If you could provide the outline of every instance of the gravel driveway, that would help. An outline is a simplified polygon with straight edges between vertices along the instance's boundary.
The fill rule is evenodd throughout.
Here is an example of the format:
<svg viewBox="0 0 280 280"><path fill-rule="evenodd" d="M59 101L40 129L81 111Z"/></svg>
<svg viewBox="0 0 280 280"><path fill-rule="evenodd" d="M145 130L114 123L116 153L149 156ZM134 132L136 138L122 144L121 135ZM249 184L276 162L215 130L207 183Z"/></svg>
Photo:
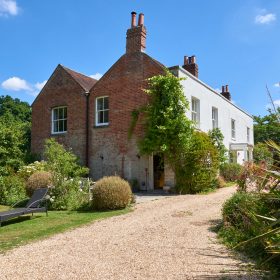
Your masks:
<svg viewBox="0 0 280 280"><path fill-rule="evenodd" d="M177 279L262 279L249 274L248 263L232 256L222 245L217 242L216 235L209 228L217 223L220 218L220 212L223 202L233 194L235 188L224 188L215 193L204 195L196 195L176 196L138 204L134 212L121 216L112 217L38 242L17 248L5 254L0 256L0 279L33 279L37 280L46 279L90 279L107 280L114 279L118 280L133 279Z"/></svg>

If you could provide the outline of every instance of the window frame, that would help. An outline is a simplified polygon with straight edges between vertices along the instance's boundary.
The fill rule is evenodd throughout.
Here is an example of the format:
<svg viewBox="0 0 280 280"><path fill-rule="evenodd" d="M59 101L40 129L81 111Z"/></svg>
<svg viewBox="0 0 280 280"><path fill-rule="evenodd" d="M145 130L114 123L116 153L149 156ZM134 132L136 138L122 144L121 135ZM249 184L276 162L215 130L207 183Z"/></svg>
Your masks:
<svg viewBox="0 0 280 280"><path fill-rule="evenodd" d="M235 119L231 119L231 137L234 141L236 138L236 120Z"/></svg>
<svg viewBox="0 0 280 280"><path fill-rule="evenodd" d="M67 133L68 127L68 110L67 106L56 106L58 107L54 107L52 108L51 121L51 133L54 134L62 134ZM66 130L60 131L54 131L54 122L64 121L66 120L66 128L67 126ZM59 118L55 120L54 119L54 110L65 109L66 107L66 119L65 117L65 112L64 114L64 118ZM64 123L63 126L64 128ZM59 116L59 113L58 114ZM59 126L58 127L59 129Z"/></svg>
<svg viewBox="0 0 280 280"><path fill-rule="evenodd" d="M212 109L212 129L218 128L219 126L219 121L218 123L219 118L218 115L219 117L218 112L218 108L213 106ZM214 118L213 116L213 112L216 112L216 120L214 115ZM214 124L215 122L215 126Z"/></svg>
<svg viewBox="0 0 280 280"><path fill-rule="evenodd" d="M98 96L100 97L96 97L95 102L95 126L108 126L109 124L109 97L107 96ZM99 123L98 120L98 114L100 111L104 111L102 112L108 111L108 122ZM103 108L102 110L98 110L98 100L101 100L99 99L103 99ZM108 109L104 109L104 99L107 98L108 100Z"/></svg>
<svg viewBox="0 0 280 280"><path fill-rule="evenodd" d="M200 99L197 98L192 96L191 99L191 119L195 124L198 129L200 126ZM193 104L197 104L195 105L197 110L198 111L194 111L193 108ZM194 120L193 116L195 116L196 120Z"/></svg>

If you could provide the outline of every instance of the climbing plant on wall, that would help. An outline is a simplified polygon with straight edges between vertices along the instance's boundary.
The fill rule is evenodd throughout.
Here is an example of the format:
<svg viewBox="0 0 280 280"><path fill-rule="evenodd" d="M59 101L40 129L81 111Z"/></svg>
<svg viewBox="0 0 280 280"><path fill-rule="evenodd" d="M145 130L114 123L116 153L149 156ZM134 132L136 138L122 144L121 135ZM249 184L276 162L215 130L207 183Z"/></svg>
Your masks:
<svg viewBox="0 0 280 280"><path fill-rule="evenodd" d="M193 155L194 139L197 139L199 132L194 133L194 126L192 121L188 119L186 114L189 107L189 104L184 94L183 87L181 83L182 78L178 78L168 71L164 75L158 75L148 79L148 87L145 91L150 97L148 105L140 109L144 114L144 121L145 133L143 138L139 142L139 149L141 154L163 154L166 161L174 171L178 189L179 192L184 193L188 192L191 193L199 191L206 185L199 187L196 185L202 181L197 178L186 178L186 176L193 176L189 174L196 174L199 176L203 176L207 173L215 176L217 167L217 160L216 153L209 153L209 147L216 149L207 135L203 134L203 141L200 142L200 148L199 153L206 156L196 157L196 161L189 165L187 161L194 159ZM136 122L139 114L135 110L132 115L132 129ZM208 175L207 186L211 187L211 180ZM209 172L213 164L215 168L214 172ZM184 172L184 168L189 168L189 172ZM206 153L201 153L202 149Z"/></svg>

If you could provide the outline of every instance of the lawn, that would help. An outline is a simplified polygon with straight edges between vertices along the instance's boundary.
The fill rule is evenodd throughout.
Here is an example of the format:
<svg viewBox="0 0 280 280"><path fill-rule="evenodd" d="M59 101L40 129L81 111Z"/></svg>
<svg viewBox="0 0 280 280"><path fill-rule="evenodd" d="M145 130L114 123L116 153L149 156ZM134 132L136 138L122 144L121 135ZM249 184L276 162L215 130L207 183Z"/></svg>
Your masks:
<svg viewBox="0 0 280 280"><path fill-rule="evenodd" d="M97 220L127 213L131 210L129 209L101 212L88 212L66 211L49 211L48 217L46 217L45 213L37 213L32 217L29 216L31 215L19 217L3 223L0 229L0 253L20 245L23 245L32 241L48 237L57 233L60 233ZM0 205L0 211L4 211L8 207Z"/></svg>

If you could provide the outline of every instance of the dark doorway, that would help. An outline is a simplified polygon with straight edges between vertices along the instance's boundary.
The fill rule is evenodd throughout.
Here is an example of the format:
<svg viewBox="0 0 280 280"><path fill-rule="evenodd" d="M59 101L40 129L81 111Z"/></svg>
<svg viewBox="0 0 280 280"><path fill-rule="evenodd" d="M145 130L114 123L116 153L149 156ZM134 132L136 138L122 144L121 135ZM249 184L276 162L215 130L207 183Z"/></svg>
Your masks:
<svg viewBox="0 0 280 280"><path fill-rule="evenodd" d="M162 155L154 155L153 158L153 164L154 182L154 189L162 189L164 185L164 159Z"/></svg>

